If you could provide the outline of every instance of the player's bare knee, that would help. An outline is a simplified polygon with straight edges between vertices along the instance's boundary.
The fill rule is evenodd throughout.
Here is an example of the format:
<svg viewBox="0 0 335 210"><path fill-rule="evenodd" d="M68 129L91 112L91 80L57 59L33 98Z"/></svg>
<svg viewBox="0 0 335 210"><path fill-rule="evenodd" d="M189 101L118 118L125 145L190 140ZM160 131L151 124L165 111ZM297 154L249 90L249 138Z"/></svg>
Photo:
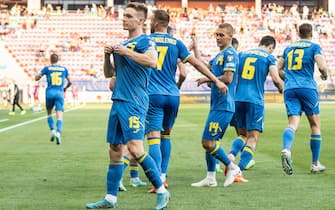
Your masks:
<svg viewBox="0 0 335 210"><path fill-rule="evenodd" d="M110 144L109 151L111 152L118 153L122 152L123 148L123 145L119 144L118 145L114 145Z"/></svg>
<svg viewBox="0 0 335 210"><path fill-rule="evenodd" d="M123 145L110 145L109 150L110 161L111 160L122 160L123 156Z"/></svg>
<svg viewBox="0 0 335 210"><path fill-rule="evenodd" d="M203 140L202 143L202 147L207 151L208 151L212 149L214 144L214 141L209 141Z"/></svg>
<svg viewBox="0 0 335 210"><path fill-rule="evenodd" d="M151 131L147 133L147 137L150 138L155 137L159 137L160 135L160 131Z"/></svg>
<svg viewBox="0 0 335 210"><path fill-rule="evenodd" d="M132 156L137 158L138 157L144 154L144 150L143 145L141 146L137 146L133 144L129 145L128 143L128 149L129 151Z"/></svg>

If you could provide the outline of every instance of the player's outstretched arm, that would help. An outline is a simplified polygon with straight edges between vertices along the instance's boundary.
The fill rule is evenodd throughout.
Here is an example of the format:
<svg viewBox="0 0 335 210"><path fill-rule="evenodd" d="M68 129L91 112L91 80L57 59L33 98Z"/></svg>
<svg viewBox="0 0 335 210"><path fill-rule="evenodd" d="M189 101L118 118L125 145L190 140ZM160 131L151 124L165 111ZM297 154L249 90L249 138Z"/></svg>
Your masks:
<svg viewBox="0 0 335 210"><path fill-rule="evenodd" d="M104 72L104 76L107 78L111 78L114 74L115 69L114 68L114 62L110 59L113 52L113 47L111 46L106 46L104 49L104 67L103 65Z"/></svg>
<svg viewBox="0 0 335 210"><path fill-rule="evenodd" d="M196 36L191 36L192 40L192 41L188 47L189 50L193 50L195 58L199 60L209 68L210 68L210 65L202 59L200 51L198 47L198 40Z"/></svg>
<svg viewBox="0 0 335 210"><path fill-rule="evenodd" d="M270 75L274 84L277 88L280 94L281 93L283 92L283 82L280 77L278 71L277 67L275 66L270 66L269 69Z"/></svg>
<svg viewBox="0 0 335 210"><path fill-rule="evenodd" d="M328 70L327 65L323 56L321 55L316 55L315 60L318 66L319 70L319 71L321 74L321 76L320 76L322 80L327 80L328 76Z"/></svg>
<svg viewBox="0 0 335 210"><path fill-rule="evenodd" d="M188 60L187 61L191 64L201 73L208 78L206 79L208 80L201 80L201 82L200 84L211 81L219 88L221 92L225 94L228 90L228 87L221 81L207 68L205 64L204 64L193 56L190 56ZM199 84L199 81L198 82Z"/></svg>

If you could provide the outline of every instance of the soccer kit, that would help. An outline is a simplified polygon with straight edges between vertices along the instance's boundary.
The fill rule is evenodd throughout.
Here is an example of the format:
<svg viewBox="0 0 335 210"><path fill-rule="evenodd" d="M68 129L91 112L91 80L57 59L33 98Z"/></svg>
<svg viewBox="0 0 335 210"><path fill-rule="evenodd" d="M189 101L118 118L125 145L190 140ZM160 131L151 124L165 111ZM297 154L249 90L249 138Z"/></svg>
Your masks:
<svg viewBox="0 0 335 210"><path fill-rule="evenodd" d="M223 163L227 166L231 163L224 150L220 145L219 141L224 134L232 118L235 111L235 105L234 101L236 81L236 71L238 67L238 54L232 46L229 46L223 50L216 55L209 63L211 67L211 72L217 77L222 76L227 71L233 72L233 78L230 84L227 84L228 88L228 92L225 94L221 93L221 92L214 83L211 83L211 90L210 109L205 126L203 131L202 140L216 141L213 147L208 151L206 153L207 172L216 172L217 159Z"/></svg>
<svg viewBox="0 0 335 210"><path fill-rule="evenodd" d="M115 85L112 97L113 103L108 122L107 142L113 144L126 144L128 140L137 139L143 139L145 126L145 118L149 103L149 100L147 92L147 88L149 81L149 77L151 72L151 68L140 65L126 56L124 56L114 53L114 61L116 77ZM141 35L126 41L121 44L138 53L145 53L151 50L155 50L155 44L147 35L143 34Z"/></svg>
<svg viewBox="0 0 335 210"><path fill-rule="evenodd" d="M150 100L149 108L147 116L146 132L155 131L160 131L164 128L172 128L178 113L179 103L179 90L177 86L175 77L177 68L178 58L185 62L186 62L190 54L186 46L181 41L166 33L154 33L150 35L157 45L158 59L157 69L151 73L148 88L148 92Z"/></svg>
<svg viewBox="0 0 335 210"><path fill-rule="evenodd" d="M307 115L320 114L318 95L316 82L314 79L314 74L315 56L322 55L322 51L320 45L308 40L299 40L286 47L284 51L282 56L285 60L285 70L284 93L284 99L287 111L287 116L294 115L300 115L304 111Z"/></svg>
<svg viewBox="0 0 335 210"><path fill-rule="evenodd" d="M314 75L315 57L323 54L320 45L308 40L299 40L286 47L283 53L282 57L285 61L284 100L288 117L289 116L300 116L304 111L306 115L318 115L320 112L319 102L316 82L314 79ZM293 173L291 155L291 149L295 136L295 130L288 126L283 133L283 149L281 154L282 160L282 165L284 172L290 175ZM319 162L322 138L321 133L313 133L313 130L310 136L310 147L312 154L312 165L310 169L311 173L323 172L327 168Z"/></svg>
<svg viewBox="0 0 335 210"><path fill-rule="evenodd" d="M65 78L69 77L68 69L65 67L53 64L52 65L44 67L40 73L41 76L46 75L47 82L46 95L46 106L47 110L51 110L55 105L55 110L58 111L64 111L64 88Z"/></svg>
<svg viewBox="0 0 335 210"><path fill-rule="evenodd" d="M235 95L236 77L236 73L234 73L232 82L229 84L227 84L228 88L228 92L225 94L221 93L220 91L214 83L211 83L211 89L210 110L203 133L202 139L207 140L219 140L223 135L226 129L230 122L235 111L235 106L234 99ZM213 74L217 77L222 76L227 71L235 72L238 67L238 57L237 53L233 47L229 46L216 55L216 57L210 61L211 70Z"/></svg>
<svg viewBox="0 0 335 210"><path fill-rule="evenodd" d="M113 53L116 78L114 89L112 97L113 103L109 116L106 141L113 145L123 144L124 146L130 140L143 140L145 132L145 119L149 104L149 98L147 92L147 87L149 82L149 78L152 68L143 66L126 56ZM123 160L111 160L108 168L106 184L107 188L107 195L109 195L117 197L119 187L125 165ZM141 165L147 177L156 189L158 189L163 186L158 169L153 159L145 153L142 153L139 157L135 157L136 161ZM147 53L150 51L155 51L156 46L150 37L144 34L138 36L124 42L121 44L129 49L142 54Z"/></svg>
<svg viewBox="0 0 335 210"><path fill-rule="evenodd" d="M166 33L154 33L150 35L157 45L158 59L157 67L151 74L148 88L149 100L149 108L146 119L146 133L153 131L162 131L167 128L171 129L173 126L178 112L180 100L179 94L179 90L176 83L176 74L178 59L182 59L182 62L186 62L190 55L190 54L187 48L181 41ZM159 167L162 177L166 175L171 152L171 142L170 135L161 135L159 136L148 136L149 153ZM165 177L161 179L165 182Z"/></svg>
<svg viewBox="0 0 335 210"><path fill-rule="evenodd" d="M276 66L276 61L275 57L268 52L264 50L260 49L252 49L245 52L239 53L239 58L240 64L238 72L238 84L236 90L235 100L236 106L235 114L237 122L237 127L245 129L249 131L252 130L257 130L261 132L263 131L264 117L264 84L269 71L270 66Z"/></svg>

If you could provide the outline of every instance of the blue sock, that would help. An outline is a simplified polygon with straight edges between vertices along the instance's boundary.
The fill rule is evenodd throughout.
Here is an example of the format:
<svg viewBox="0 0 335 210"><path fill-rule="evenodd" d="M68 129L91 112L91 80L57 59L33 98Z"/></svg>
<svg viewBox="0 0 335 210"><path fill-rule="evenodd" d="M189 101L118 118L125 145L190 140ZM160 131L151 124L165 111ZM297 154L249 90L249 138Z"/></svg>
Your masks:
<svg viewBox="0 0 335 210"><path fill-rule="evenodd" d="M311 134L310 145L310 146L312 153L312 161L315 162L319 160L321 147L322 139L321 134Z"/></svg>
<svg viewBox="0 0 335 210"><path fill-rule="evenodd" d="M107 174L107 179L106 183L107 187L107 194L111 194L112 195L117 196L119 187L120 181L122 177L124 165L123 161L112 161L109 166Z"/></svg>
<svg viewBox="0 0 335 210"><path fill-rule="evenodd" d="M216 165L220 163L220 161L218 159L214 158L215 159L215 163ZM216 141L216 144L219 145L220 145L221 142L220 141ZM216 168L216 167L215 166L215 168Z"/></svg>
<svg viewBox="0 0 335 210"><path fill-rule="evenodd" d="M244 170L248 164L252 159L254 155L255 150L250 146L245 146L241 154L240 159L238 166L239 166L241 170Z"/></svg>
<svg viewBox="0 0 335 210"><path fill-rule="evenodd" d="M124 172L129 165L130 160L129 159L127 156L124 156Z"/></svg>
<svg viewBox="0 0 335 210"><path fill-rule="evenodd" d="M236 157L239 152L242 151L243 148L245 144L245 142L243 138L244 137L239 136L234 139L232 144L230 153L234 155Z"/></svg>
<svg viewBox="0 0 335 210"><path fill-rule="evenodd" d="M157 167L159 171L159 175L161 173L160 168L161 170L162 156L160 148L160 137L149 137L148 140L149 154L155 162Z"/></svg>
<svg viewBox="0 0 335 210"><path fill-rule="evenodd" d="M54 129L54 120L52 115L48 115L47 119L48 125L51 131L52 130Z"/></svg>
<svg viewBox="0 0 335 210"><path fill-rule="evenodd" d="M139 157L135 158L142 167L147 177L154 187L157 189L163 185L163 184L160 178L160 174L156 165L154 161L150 156L145 153Z"/></svg>
<svg viewBox="0 0 335 210"><path fill-rule="evenodd" d="M207 168L207 172L215 172L216 170L216 162L218 161L214 156L210 155L211 154L207 152L205 153L206 155L206 160Z"/></svg>
<svg viewBox="0 0 335 210"><path fill-rule="evenodd" d="M292 127L287 127L284 131L282 137L283 149L286 149L291 150L292 144L294 140L295 133L294 129L290 128Z"/></svg>
<svg viewBox="0 0 335 210"><path fill-rule="evenodd" d="M162 173L166 174L168 169L169 159L170 161L171 149L171 144L170 135L162 135L161 138L161 142L160 146L162 158L161 169L161 173Z"/></svg>
<svg viewBox="0 0 335 210"><path fill-rule="evenodd" d="M230 159L229 159L224 150L220 145L220 144L215 143L213 146L213 148L209 151L207 152L211 155L223 163L227 166L231 163Z"/></svg>
<svg viewBox="0 0 335 210"><path fill-rule="evenodd" d="M138 170L139 172L139 168L137 164L130 164L130 176L131 178L135 178L139 177Z"/></svg>
<svg viewBox="0 0 335 210"><path fill-rule="evenodd" d="M58 132L61 133L62 133L63 124L63 120L57 119L56 123L57 129Z"/></svg>

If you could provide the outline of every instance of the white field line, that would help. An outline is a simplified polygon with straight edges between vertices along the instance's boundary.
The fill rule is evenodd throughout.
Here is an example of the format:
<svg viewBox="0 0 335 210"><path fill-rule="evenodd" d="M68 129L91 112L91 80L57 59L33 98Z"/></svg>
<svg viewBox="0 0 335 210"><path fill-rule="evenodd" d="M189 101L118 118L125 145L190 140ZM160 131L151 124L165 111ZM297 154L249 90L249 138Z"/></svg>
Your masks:
<svg viewBox="0 0 335 210"><path fill-rule="evenodd" d="M10 120L8 119L1 119L0 122L4 122Z"/></svg>
<svg viewBox="0 0 335 210"><path fill-rule="evenodd" d="M10 126L0 129L0 133L13 129L19 127L29 124L33 123L37 121L39 121L47 118L47 116L43 116L43 117L36 118L28 121L17 124ZM78 106L80 107L77 107L66 110L64 111L66 112L78 109L82 106Z"/></svg>

